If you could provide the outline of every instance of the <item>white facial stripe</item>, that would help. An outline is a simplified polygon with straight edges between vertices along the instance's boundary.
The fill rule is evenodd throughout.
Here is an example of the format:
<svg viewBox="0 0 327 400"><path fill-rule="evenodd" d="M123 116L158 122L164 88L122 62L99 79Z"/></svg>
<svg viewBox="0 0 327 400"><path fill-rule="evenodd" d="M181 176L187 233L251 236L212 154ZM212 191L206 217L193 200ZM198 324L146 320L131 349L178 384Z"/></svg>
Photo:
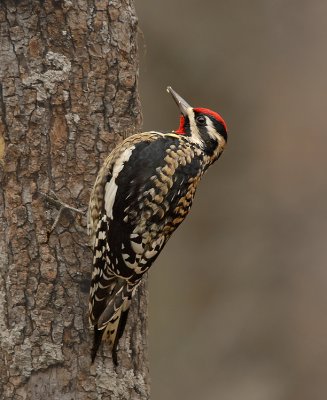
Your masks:
<svg viewBox="0 0 327 400"><path fill-rule="evenodd" d="M205 116L206 120L207 131L210 137L214 139L217 139L218 134L217 133L212 121L211 120L209 117Z"/></svg>
<svg viewBox="0 0 327 400"><path fill-rule="evenodd" d="M131 147L125 150L120 156L115 163L113 170L112 177L110 181L106 183L105 188L105 209L108 217L113 218L112 210L114 203L118 187L115 181L118 175L124 167L124 163L130 159L132 152L135 148L135 146L131 146Z"/></svg>
<svg viewBox="0 0 327 400"><path fill-rule="evenodd" d="M199 131L195 121L195 118L194 113L192 108L188 108L190 109L187 109L187 114L189 118L191 133L191 138L194 140L192 141L196 143L201 147L203 147L204 144L199 133Z"/></svg>
<svg viewBox="0 0 327 400"><path fill-rule="evenodd" d="M206 119L207 131L210 137L216 140L220 143L224 140L223 139L218 133L214 126L213 122L212 121L209 117L205 116Z"/></svg>

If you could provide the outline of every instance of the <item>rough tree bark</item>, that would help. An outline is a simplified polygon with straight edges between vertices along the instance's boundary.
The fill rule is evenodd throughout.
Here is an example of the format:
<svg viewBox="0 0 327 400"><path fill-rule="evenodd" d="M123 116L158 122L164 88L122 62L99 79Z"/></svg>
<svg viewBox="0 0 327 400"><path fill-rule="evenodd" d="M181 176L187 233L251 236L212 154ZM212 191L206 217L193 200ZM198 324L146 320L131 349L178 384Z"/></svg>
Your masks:
<svg viewBox="0 0 327 400"><path fill-rule="evenodd" d="M59 223L48 238L47 234L59 210L40 193L53 191L63 201L75 207L86 209L91 189L101 162L115 144L125 135L140 129L141 120L140 106L137 89L138 56L136 43L137 21L132 0L15 0L1 0L0 5L1 41L0 46L0 324L0 399L148 399L148 370L146 346L146 303L145 288L141 287L135 300L126 333L121 341L120 364L116 370L104 345L93 367L90 363L91 332L87 320L87 301L91 268L91 255L86 234L86 218L70 211L63 212Z"/></svg>

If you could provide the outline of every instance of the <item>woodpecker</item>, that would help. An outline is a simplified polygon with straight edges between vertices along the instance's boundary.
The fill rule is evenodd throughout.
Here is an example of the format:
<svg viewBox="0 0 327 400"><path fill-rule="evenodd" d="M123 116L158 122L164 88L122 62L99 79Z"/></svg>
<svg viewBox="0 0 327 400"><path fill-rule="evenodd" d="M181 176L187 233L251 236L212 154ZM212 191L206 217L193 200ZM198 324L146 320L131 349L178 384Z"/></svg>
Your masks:
<svg viewBox="0 0 327 400"><path fill-rule="evenodd" d="M117 366L117 345L124 331L132 298L145 272L151 267L172 234L188 214L199 182L207 168L217 160L222 153L227 142L227 125L219 114L206 108L193 108L169 86L167 90L178 105L181 114L179 128L175 131L164 133L153 131L136 134L127 138L118 145L106 159L97 177L91 194L88 212L88 229L93 250L93 269L89 300L89 321L94 330L94 341L91 353L93 363L101 341L108 341L111 350L113 362Z"/></svg>

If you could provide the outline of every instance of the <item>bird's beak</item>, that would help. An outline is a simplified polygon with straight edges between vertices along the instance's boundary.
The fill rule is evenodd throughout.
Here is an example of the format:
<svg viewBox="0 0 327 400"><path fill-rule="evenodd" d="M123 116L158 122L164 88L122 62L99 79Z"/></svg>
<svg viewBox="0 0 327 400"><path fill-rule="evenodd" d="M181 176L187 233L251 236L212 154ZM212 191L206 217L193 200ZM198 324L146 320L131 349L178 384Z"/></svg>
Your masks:
<svg viewBox="0 0 327 400"><path fill-rule="evenodd" d="M187 109L192 108L186 101L169 86L167 88L167 92L170 93L178 106L181 112L184 116L187 116Z"/></svg>

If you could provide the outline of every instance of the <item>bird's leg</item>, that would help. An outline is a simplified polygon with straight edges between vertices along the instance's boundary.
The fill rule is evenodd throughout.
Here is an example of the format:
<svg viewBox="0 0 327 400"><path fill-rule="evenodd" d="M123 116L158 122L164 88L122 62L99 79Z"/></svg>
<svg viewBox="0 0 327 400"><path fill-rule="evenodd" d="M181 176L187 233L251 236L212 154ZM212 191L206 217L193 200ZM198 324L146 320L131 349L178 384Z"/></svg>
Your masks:
<svg viewBox="0 0 327 400"><path fill-rule="evenodd" d="M59 210L57 215L49 231L48 232L48 238L54 230L59 221L63 211L65 210L69 210L73 212L85 215L86 210L82 210L71 206L59 199L55 192L54 193L51 189L48 194L41 191L38 192L44 197L51 203L55 205Z"/></svg>

